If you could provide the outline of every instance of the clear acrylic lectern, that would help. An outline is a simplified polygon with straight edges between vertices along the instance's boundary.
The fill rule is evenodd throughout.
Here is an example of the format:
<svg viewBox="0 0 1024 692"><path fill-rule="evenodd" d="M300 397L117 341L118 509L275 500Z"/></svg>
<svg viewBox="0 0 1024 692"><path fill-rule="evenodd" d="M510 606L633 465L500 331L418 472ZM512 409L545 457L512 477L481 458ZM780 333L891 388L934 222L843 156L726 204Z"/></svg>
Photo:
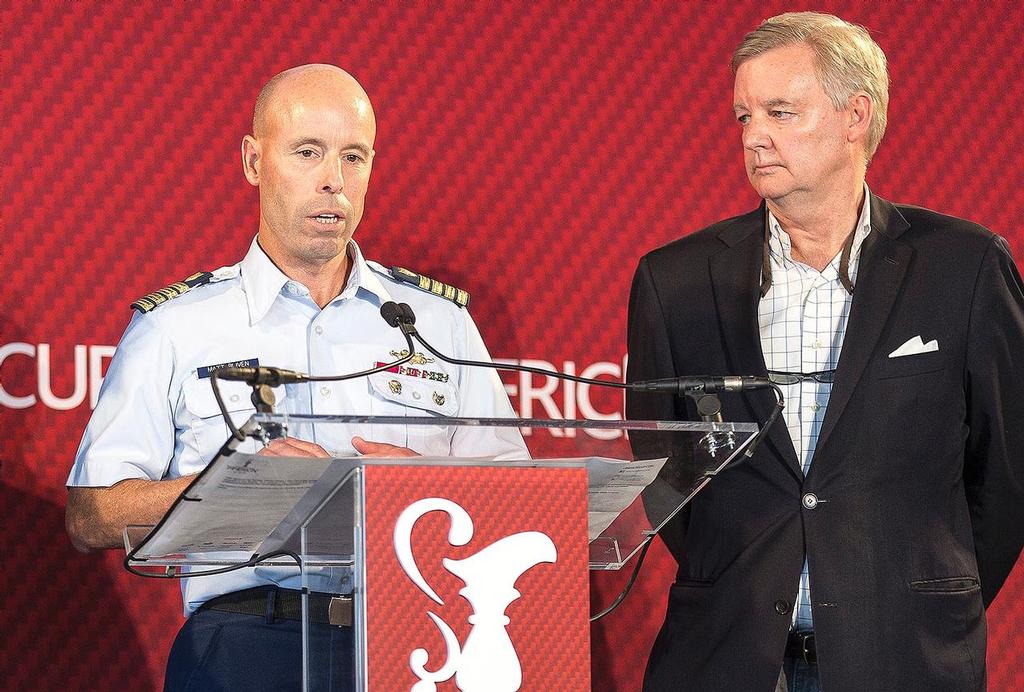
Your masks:
<svg viewBox="0 0 1024 692"><path fill-rule="evenodd" d="M443 479L476 470L485 470L573 469L586 484L586 532L590 548L583 563L591 570L619 570L717 474L740 461L758 429L753 423L702 423L667 421L505 419L257 414L241 427L248 440L230 439L156 527L130 527L126 532L127 565L133 572L201 573L233 566L251 570L253 565L291 567L295 574L288 586L312 593L350 596L357 689L365 689L369 671L366 590L374 575L366 570L368 517L374 516L371 504L392 501L386 494L367 495L367 477L374 468L393 467L392 472L434 469ZM303 672L304 690L326 689L325 678L318 673L330 657L349 654L332 650L308 628L308 608L304 607ZM258 454L269 437L282 434L316 443L335 456L328 458L286 458ZM424 456L380 458L356 455L351 440L356 436L414 450ZM528 512L530 497L518 498L514 474L511 482L481 494L498 496L506 510Z"/></svg>

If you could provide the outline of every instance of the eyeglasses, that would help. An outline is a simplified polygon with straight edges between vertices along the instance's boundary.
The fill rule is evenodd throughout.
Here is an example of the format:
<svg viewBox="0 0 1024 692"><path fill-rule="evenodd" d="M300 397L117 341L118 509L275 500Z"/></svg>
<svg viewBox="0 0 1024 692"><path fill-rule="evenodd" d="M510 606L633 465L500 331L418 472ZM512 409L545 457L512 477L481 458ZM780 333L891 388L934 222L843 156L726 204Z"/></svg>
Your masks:
<svg viewBox="0 0 1024 692"><path fill-rule="evenodd" d="M768 371L768 379L776 384L789 385L797 384L804 381L813 381L821 383L833 383L835 376L835 369L807 373L787 372L779 371Z"/></svg>

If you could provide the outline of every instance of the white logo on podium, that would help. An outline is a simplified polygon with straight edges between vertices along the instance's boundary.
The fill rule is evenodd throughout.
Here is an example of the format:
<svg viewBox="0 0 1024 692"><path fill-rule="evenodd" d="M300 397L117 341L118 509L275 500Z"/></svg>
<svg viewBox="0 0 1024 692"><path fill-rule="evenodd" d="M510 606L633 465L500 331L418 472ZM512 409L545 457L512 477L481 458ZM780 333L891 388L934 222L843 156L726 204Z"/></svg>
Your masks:
<svg viewBox="0 0 1024 692"><path fill-rule="evenodd" d="M461 692L516 692L523 682L520 661L506 629L510 621L504 612L510 603L521 596L514 584L522 574L541 562L554 563L557 557L555 545L547 535L539 532L521 532L500 539L462 560L442 559L442 565L466 584L459 592L471 605L473 612L468 619L472 627L462 647L450 626L432 611L427 613L442 635L447 651L445 664L435 671L427 671L428 652L421 647L411 651L409 666L420 680L411 687L411 692L435 692L437 683L454 677ZM423 593L441 606L445 603L425 581L412 555L411 536L413 526L420 517L432 511L443 511L449 515L451 522L447 541L454 546L465 546L473 536L473 523L468 513L458 504L444 498L426 498L412 504L400 514L394 530L394 550L404 571Z"/></svg>

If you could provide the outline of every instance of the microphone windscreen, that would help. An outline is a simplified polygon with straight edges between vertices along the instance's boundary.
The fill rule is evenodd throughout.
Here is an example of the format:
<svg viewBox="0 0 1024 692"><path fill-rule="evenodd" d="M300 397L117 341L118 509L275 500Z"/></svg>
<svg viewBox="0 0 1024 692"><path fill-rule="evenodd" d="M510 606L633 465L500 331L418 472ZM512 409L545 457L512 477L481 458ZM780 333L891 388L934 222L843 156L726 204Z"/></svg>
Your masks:
<svg viewBox="0 0 1024 692"><path fill-rule="evenodd" d="M380 307L380 314L387 324L392 327L398 327L403 313L402 308L395 301L387 301Z"/></svg>
<svg viewBox="0 0 1024 692"><path fill-rule="evenodd" d="M415 324L416 320L416 316L412 308L406 303L400 303L399 306L402 312L402 316L405 320L407 324Z"/></svg>

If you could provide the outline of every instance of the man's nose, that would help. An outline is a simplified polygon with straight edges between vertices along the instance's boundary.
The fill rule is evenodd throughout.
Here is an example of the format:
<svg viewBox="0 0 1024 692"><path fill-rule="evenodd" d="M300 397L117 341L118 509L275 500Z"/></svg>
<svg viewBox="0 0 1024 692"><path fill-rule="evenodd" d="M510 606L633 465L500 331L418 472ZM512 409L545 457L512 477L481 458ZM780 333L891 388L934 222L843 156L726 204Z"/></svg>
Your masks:
<svg viewBox="0 0 1024 692"><path fill-rule="evenodd" d="M333 194L337 194L342 192L344 188L343 164L340 158L333 158L328 157L325 161L323 167L323 174L319 188L321 192Z"/></svg>
<svg viewBox="0 0 1024 692"><path fill-rule="evenodd" d="M752 150L771 147L771 140L764 123L763 119L752 116L742 131L742 142L745 149Z"/></svg>

